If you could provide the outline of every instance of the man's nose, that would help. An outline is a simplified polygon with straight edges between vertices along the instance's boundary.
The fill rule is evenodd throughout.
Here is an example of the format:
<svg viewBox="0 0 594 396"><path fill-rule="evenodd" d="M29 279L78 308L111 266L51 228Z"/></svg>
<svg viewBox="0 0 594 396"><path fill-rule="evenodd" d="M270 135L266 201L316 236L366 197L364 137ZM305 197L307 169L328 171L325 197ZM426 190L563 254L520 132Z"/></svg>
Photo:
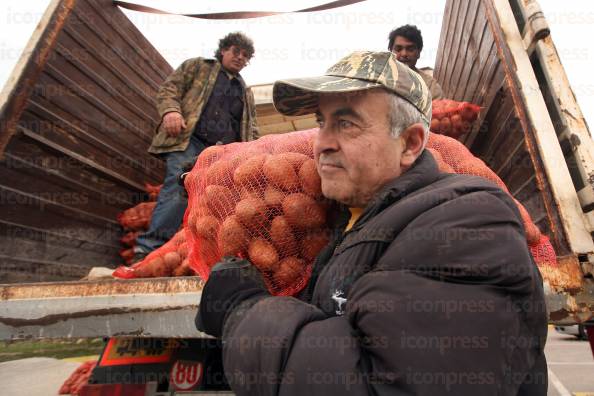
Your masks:
<svg viewBox="0 0 594 396"><path fill-rule="evenodd" d="M242 61L246 62L250 59L249 58L246 53L242 52L241 52L236 55L237 59L238 58Z"/></svg>
<svg viewBox="0 0 594 396"><path fill-rule="evenodd" d="M319 131L314 142L314 152L318 155L325 152L331 152L338 151L339 147L337 137L335 132L326 127L322 127Z"/></svg>
<svg viewBox="0 0 594 396"><path fill-rule="evenodd" d="M396 52L397 56L402 57L407 57L407 56L409 52L407 49L404 48Z"/></svg>

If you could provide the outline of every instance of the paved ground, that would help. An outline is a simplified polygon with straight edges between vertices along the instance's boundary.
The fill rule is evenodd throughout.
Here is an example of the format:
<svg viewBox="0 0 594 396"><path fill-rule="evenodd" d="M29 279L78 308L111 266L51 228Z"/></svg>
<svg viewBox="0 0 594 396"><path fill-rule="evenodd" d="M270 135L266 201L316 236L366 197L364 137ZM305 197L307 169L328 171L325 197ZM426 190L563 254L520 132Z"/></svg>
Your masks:
<svg viewBox="0 0 594 396"><path fill-rule="evenodd" d="M76 362L68 362L59 360L52 358L41 358L30 358L0 363L0 384L2 384L2 394L14 396L53 396L58 394L58 390L65 380L81 364Z"/></svg>
<svg viewBox="0 0 594 396"><path fill-rule="evenodd" d="M572 336L561 334L550 328L545 351L547 357L549 372L549 389L548 396L567 396L571 395L584 396L594 396L594 359L587 341L581 341Z"/></svg>
<svg viewBox="0 0 594 396"><path fill-rule="evenodd" d="M574 337L558 333L550 327L546 350L549 368L549 389L548 396L594 396L594 360L587 341L579 341ZM59 388L63 382L74 370L80 363L71 361L48 358L31 358L0 363L0 384L2 384L2 394L14 396L51 396L56 395Z"/></svg>

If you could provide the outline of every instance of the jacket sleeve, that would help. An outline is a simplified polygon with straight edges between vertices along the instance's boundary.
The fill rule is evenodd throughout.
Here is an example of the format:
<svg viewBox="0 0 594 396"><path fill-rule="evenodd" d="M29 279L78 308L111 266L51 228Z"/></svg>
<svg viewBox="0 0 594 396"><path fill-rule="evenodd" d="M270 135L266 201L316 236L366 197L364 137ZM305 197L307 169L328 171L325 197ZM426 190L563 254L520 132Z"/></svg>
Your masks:
<svg viewBox="0 0 594 396"><path fill-rule="evenodd" d="M223 360L225 372L233 390L238 395L322 395L337 394L335 381L343 381L353 394L366 395L365 385L360 379L358 366L360 353L357 341L351 333L352 329L345 317L328 317L316 307L291 297L268 297L261 300L245 311L240 307L231 314L235 317L227 320L223 337Z"/></svg>
<svg viewBox="0 0 594 396"><path fill-rule="evenodd" d="M344 316L328 318L316 307L291 298L269 296L244 311L231 314L237 315L226 330L223 353L225 370L237 395L418 394L450 394L463 395L516 394L520 383L535 364L542 347L542 333L546 338L546 320L539 277L528 253L522 228L514 206L489 193L480 192L454 199L429 210L411 222L386 249L375 267L352 285Z"/></svg>
<svg viewBox="0 0 594 396"><path fill-rule="evenodd" d="M248 132L248 136L250 136L250 140L257 140L260 136L259 130L257 122L257 118L255 102L253 91L249 87L246 93L247 98L248 112L249 119Z"/></svg>
<svg viewBox="0 0 594 396"><path fill-rule="evenodd" d="M182 100L187 90L187 83L186 78L190 75L194 75L199 70L191 70L196 63L196 59L190 59L185 61L173 72L166 79L160 86L156 96L157 106L157 110L161 119L162 119L165 114L174 111L182 114Z"/></svg>
<svg viewBox="0 0 594 396"><path fill-rule="evenodd" d="M429 88L432 95L432 99L434 100L439 99L443 99L443 91L441 87L435 78L432 78L431 81Z"/></svg>

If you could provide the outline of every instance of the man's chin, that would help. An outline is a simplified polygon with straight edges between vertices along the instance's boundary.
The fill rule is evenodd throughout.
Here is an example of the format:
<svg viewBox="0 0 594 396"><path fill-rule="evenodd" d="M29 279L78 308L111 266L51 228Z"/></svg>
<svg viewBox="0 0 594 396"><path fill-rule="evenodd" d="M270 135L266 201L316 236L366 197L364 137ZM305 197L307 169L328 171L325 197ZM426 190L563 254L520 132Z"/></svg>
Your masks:
<svg viewBox="0 0 594 396"><path fill-rule="evenodd" d="M322 183L322 192L323 196L327 198L338 202L342 204L350 206L352 202L352 196L343 188L338 188L330 183L326 184Z"/></svg>

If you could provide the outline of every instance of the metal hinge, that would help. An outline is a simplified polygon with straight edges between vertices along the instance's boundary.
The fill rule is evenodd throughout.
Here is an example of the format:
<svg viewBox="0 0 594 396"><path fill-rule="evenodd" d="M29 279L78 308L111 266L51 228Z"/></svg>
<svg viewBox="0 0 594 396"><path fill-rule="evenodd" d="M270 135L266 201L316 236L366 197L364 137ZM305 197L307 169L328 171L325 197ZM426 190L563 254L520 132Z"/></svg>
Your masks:
<svg viewBox="0 0 594 396"><path fill-rule="evenodd" d="M528 55L532 54L538 41L550 36L550 29L547 21L538 3L533 0L520 0L523 6L523 13L525 21L525 26L522 35L523 43Z"/></svg>

